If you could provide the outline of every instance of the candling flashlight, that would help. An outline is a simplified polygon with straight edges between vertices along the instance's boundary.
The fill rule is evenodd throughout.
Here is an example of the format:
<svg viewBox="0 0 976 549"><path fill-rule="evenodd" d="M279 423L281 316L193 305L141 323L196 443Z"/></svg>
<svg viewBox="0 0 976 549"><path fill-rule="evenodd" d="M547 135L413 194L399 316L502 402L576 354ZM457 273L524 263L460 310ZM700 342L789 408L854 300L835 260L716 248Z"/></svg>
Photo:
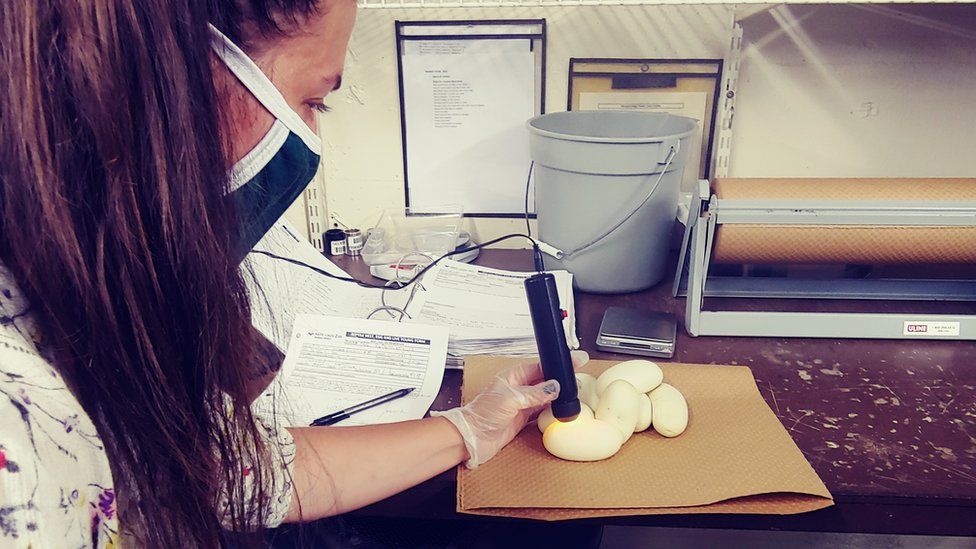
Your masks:
<svg viewBox="0 0 976 549"><path fill-rule="evenodd" d="M556 380L559 384L559 395L551 404L553 416L560 421L571 421L579 415L581 408L578 396L577 385L570 352L562 324L565 313L560 307L554 275L547 273L540 273L527 278L524 282L542 369L546 380Z"/></svg>

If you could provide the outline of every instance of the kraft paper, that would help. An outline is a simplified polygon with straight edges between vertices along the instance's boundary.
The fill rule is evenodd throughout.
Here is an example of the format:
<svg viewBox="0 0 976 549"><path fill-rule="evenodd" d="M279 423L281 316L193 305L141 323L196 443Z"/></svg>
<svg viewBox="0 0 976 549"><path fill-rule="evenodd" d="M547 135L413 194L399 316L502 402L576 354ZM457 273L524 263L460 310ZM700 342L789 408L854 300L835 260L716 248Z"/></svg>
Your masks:
<svg viewBox="0 0 976 549"><path fill-rule="evenodd" d="M665 381L677 387L689 402L690 420L685 434L669 440L651 430L633 435L617 455L601 462L583 463L569 462L551 456L542 445L541 436L533 421L493 459L475 470L459 468L457 502L458 512L548 520L627 515L692 513L744 513L789 514L805 512L833 505L830 493L762 398L749 369L741 366L716 366L664 363ZM462 400L466 402L503 369L519 362L516 358L468 357L465 364ZM592 361L580 370L597 375L615 362Z"/></svg>
<svg viewBox="0 0 976 549"><path fill-rule="evenodd" d="M976 227L956 226L882 226L726 224L717 227L713 258L716 263L751 264L861 264L884 265L936 264L976 264ZM713 184L713 191L720 199L754 200L832 200L859 201L883 200L939 202L976 201L976 179L953 178L941 179L757 179L717 179Z"/></svg>

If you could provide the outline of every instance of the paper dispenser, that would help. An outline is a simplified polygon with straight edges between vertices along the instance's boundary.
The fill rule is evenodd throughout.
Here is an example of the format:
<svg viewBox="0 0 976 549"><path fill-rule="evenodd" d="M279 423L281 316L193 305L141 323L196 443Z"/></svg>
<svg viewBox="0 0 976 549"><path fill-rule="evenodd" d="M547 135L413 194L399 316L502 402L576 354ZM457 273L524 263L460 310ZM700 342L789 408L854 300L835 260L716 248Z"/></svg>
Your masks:
<svg viewBox="0 0 976 549"><path fill-rule="evenodd" d="M976 179L718 179L712 187L707 180L701 180L692 199L673 290L674 296L687 295L685 324L690 335L905 339L976 339L976 314L930 314L882 312L880 304L874 312L804 312L774 307L770 299L865 300L875 303L890 301L976 302L976 280L959 278L805 278L720 276L715 273L715 264L754 264L976 265ZM757 310L705 310L702 300L714 297L748 299L764 304Z"/></svg>

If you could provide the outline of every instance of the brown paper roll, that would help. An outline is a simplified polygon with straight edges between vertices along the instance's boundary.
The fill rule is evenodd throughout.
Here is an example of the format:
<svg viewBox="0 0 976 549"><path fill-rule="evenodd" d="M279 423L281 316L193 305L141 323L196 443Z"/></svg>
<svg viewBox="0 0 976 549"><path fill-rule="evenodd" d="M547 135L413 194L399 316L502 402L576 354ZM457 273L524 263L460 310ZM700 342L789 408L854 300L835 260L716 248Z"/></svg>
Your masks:
<svg viewBox="0 0 976 549"><path fill-rule="evenodd" d="M929 227L892 226L727 224L717 227L713 261L717 263L758 264L976 264L976 227L935 226ZM713 183L713 192L721 199L760 200L837 200L976 201L976 178L956 178L952 179L719 179Z"/></svg>

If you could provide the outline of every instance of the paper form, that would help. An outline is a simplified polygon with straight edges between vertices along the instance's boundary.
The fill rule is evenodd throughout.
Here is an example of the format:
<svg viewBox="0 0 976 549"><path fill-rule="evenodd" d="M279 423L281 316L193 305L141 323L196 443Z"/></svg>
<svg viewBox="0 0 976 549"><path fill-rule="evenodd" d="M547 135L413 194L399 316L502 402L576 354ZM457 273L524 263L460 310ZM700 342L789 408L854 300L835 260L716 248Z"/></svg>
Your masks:
<svg viewBox="0 0 976 549"><path fill-rule="evenodd" d="M470 339L483 340L509 338L513 339L528 338L534 350L534 333L523 281L534 273L513 272L466 264L454 261L444 261L432 269L423 280L425 299L408 308L414 321L449 326L452 339ZM575 348L580 344L576 336L571 274L565 271L554 271L561 308L571 313L564 321L568 344Z"/></svg>
<svg viewBox="0 0 976 549"><path fill-rule="evenodd" d="M405 147L409 204L413 212L439 212L447 205L461 205L465 213L522 213L524 208L525 179L530 163L526 121L536 114L535 56L529 39L480 39L446 40L404 40L402 54L403 112L406 135Z"/></svg>
<svg viewBox="0 0 976 549"><path fill-rule="evenodd" d="M395 422L423 417L439 391L442 380L447 351L448 329L444 327L302 314L296 316L293 334L282 369L280 390L274 402L279 421L288 426L306 426L315 419L399 389L416 388L409 395L356 414L338 424L344 426ZM267 402L262 403L265 413L271 403Z"/></svg>
<svg viewBox="0 0 976 549"><path fill-rule="evenodd" d="M245 277L251 294L252 322L257 329L283 351L287 348L296 316L300 314L323 314L353 318L364 318L381 305L381 290L361 287L353 283L329 278L310 269L263 255L250 253L245 264ZM285 221L280 221L255 245L255 250L267 251L279 256L297 260L338 276L349 276L344 271L327 259ZM386 291L386 304L400 307L405 305L411 290ZM381 312L373 316L378 319L392 319L389 314ZM415 299L422 299L421 292L416 292Z"/></svg>
<svg viewBox="0 0 976 549"><path fill-rule="evenodd" d="M631 110L666 113L693 118L699 122L694 133L690 136L681 186L683 191L693 190L699 178L705 172L702 163L703 149L707 149L707 144L703 144L703 129L706 118L707 92L697 92L645 91L625 92L612 92L585 92L580 94L580 110Z"/></svg>

